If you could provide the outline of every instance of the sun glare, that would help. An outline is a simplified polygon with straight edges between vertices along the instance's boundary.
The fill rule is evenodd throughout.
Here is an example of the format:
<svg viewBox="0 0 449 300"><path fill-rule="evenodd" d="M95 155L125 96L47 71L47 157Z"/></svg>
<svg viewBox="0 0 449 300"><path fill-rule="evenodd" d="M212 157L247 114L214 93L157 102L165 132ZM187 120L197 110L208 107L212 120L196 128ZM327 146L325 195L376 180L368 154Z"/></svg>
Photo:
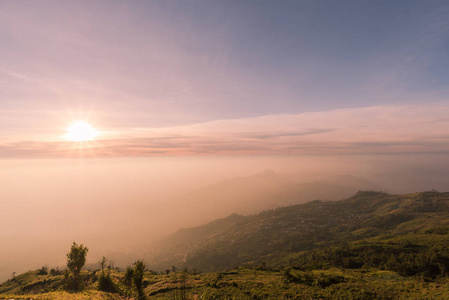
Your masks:
<svg viewBox="0 0 449 300"><path fill-rule="evenodd" d="M94 139L98 134L98 132L89 124L84 121L75 121L67 130L66 139L70 141L90 141Z"/></svg>

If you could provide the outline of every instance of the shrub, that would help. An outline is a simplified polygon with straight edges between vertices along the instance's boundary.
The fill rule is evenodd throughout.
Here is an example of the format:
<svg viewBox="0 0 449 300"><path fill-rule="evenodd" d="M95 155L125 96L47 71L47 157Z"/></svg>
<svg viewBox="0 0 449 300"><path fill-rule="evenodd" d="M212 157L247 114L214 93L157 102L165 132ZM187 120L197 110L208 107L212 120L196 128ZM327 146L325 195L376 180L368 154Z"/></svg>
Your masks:
<svg viewBox="0 0 449 300"><path fill-rule="evenodd" d="M99 277L98 282L98 290L106 292L115 293L118 291L118 290L109 273L102 272Z"/></svg>
<svg viewBox="0 0 449 300"><path fill-rule="evenodd" d="M42 266L37 272L38 275L48 275L48 267L44 266Z"/></svg>
<svg viewBox="0 0 449 300"><path fill-rule="evenodd" d="M58 267L56 268L51 268L50 271L50 275L54 276L58 275L62 275L63 273L63 272L61 269L60 271Z"/></svg>

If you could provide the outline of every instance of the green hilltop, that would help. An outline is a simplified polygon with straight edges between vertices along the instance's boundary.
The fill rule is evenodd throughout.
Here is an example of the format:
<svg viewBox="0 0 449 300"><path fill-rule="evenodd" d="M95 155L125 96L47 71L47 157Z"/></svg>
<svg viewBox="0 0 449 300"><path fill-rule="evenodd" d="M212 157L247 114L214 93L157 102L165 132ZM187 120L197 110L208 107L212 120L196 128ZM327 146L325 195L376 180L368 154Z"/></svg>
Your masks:
<svg viewBox="0 0 449 300"><path fill-rule="evenodd" d="M440 244L441 234L449 230L449 193L428 192L400 195L390 195L382 192L360 191L349 199L338 201L317 201L265 211L257 215L247 216L232 215L227 218L215 221L203 226L181 230L159 244L147 258L156 269L164 269L172 265L182 268L190 268L205 271L223 271L242 265L256 265L263 263L272 267L283 267L294 265L296 257L306 251L320 249L345 243L367 242L372 243L370 239L375 238L379 241L405 235L402 239L409 239L412 244L421 239L429 239L429 232Z"/></svg>

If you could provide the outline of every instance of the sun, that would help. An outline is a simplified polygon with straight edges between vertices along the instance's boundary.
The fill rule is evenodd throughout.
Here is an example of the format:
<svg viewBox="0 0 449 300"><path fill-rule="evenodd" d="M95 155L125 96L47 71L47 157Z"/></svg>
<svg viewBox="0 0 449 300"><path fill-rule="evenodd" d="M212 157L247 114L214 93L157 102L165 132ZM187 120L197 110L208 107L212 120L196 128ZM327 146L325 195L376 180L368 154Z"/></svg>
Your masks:
<svg viewBox="0 0 449 300"><path fill-rule="evenodd" d="M97 130L85 121L74 121L67 130L67 134L65 136L67 140L72 141L76 141L80 142L85 141L90 141L94 139L98 134Z"/></svg>

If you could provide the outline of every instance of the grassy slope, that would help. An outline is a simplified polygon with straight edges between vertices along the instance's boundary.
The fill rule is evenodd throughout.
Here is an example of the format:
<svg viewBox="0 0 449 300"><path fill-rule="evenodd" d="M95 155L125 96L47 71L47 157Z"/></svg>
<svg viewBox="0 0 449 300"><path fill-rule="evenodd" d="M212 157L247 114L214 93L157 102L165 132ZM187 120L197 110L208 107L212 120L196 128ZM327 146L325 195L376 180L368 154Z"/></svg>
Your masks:
<svg viewBox="0 0 449 300"><path fill-rule="evenodd" d="M204 299L430 299L446 299L449 294L448 279L442 279L436 282L424 282L420 279L403 277L394 272L373 269L361 270L345 270L333 268L326 270L314 270L313 272L291 271L294 276L300 277L306 274L312 279L307 282L286 282L281 271L241 268L225 273L214 273L191 275L187 275L185 289L188 299L194 299L195 295ZM59 276L39 275L35 272L29 272L16 277L21 283L22 288L29 292L22 292L16 283L7 282L1 285L0 299L124 299L118 294L112 294L95 291L95 285L91 285L82 293L69 293L62 290L62 284L53 287L57 290L49 291L36 289L36 286L44 287L43 281L59 281ZM182 285L179 281L180 273L164 275L151 275L148 271L145 275L146 293L152 299L174 299L175 294L180 295ZM115 274L114 278L117 282L122 274ZM338 279L333 285L331 281Z"/></svg>

